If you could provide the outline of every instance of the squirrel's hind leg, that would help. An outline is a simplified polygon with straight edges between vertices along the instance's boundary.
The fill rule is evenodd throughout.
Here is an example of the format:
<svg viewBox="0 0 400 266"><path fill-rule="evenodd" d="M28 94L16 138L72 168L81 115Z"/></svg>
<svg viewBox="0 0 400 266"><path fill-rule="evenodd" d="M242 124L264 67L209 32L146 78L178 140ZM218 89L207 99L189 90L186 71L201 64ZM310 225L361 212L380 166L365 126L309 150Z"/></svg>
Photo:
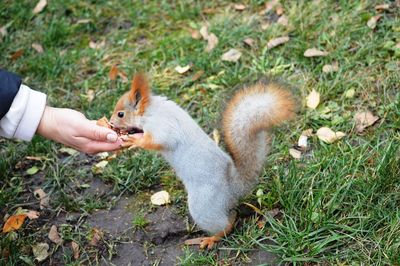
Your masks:
<svg viewBox="0 0 400 266"><path fill-rule="evenodd" d="M237 212L233 211L230 216L229 219L229 223L227 227L222 231L215 234L215 235L207 237L203 237L186 240L185 243L187 245L199 245L200 249L204 249L206 247L211 250L215 243L221 240L221 238L231 233L231 230L232 232L236 217L236 213Z"/></svg>

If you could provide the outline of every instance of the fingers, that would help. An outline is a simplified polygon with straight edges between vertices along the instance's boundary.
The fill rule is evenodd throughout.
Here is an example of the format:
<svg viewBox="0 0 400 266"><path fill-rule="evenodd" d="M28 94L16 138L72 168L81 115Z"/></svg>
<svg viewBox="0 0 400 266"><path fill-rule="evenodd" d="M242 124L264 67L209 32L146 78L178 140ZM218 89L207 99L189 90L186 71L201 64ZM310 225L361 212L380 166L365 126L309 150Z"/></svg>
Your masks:
<svg viewBox="0 0 400 266"><path fill-rule="evenodd" d="M99 141L90 141L81 147L80 146L80 150L86 153L92 154L101 152L105 152L119 150L121 147L122 142L119 139L117 142L111 143Z"/></svg>
<svg viewBox="0 0 400 266"><path fill-rule="evenodd" d="M102 141L106 141L111 143L115 143L118 139L118 137L117 133L110 129L103 127L97 125L88 120L83 126L81 132L81 137L85 137L91 139L91 140Z"/></svg>

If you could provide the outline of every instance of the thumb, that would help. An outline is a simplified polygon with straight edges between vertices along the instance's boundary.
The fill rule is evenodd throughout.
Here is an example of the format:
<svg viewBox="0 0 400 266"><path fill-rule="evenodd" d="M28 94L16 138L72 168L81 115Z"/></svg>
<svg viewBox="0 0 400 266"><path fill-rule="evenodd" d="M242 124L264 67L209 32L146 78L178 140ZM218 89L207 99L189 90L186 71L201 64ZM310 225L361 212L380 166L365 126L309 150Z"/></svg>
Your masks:
<svg viewBox="0 0 400 266"><path fill-rule="evenodd" d="M118 136L116 132L108 128L99 126L94 123L90 122L91 123L87 123L83 131L84 135L83 136L93 140L101 141L116 142L118 138Z"/></svg>

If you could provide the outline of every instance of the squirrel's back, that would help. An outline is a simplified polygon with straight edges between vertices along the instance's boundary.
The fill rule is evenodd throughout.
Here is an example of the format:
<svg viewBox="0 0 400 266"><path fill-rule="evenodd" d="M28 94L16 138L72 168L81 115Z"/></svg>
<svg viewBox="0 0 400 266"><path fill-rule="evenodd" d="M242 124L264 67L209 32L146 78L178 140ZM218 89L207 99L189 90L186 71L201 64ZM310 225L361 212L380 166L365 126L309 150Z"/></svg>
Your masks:
<svg viewBox="0 0 400 266"><path fill-rule="evenodd" d="M250 186L254 185L263 165L269 149L270 136L268 132L272 127L279 125L294 116L295 110L295 102L291 93L281 85L277 83L271 83L265 84L260 82L252 86L242 89L234 94L232 98L229 102L223 114L223 130L224 138L228 151L231 155L239 174L240 182L245 182L244 186L251 190Z"/></svg>

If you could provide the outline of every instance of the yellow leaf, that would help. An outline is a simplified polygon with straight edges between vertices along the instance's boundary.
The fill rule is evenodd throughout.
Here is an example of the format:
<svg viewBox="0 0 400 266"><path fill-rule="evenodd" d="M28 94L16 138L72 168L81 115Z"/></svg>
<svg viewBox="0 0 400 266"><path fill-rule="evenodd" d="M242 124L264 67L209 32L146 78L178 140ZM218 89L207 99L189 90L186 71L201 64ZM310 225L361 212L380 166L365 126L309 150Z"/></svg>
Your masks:
<svg viewBox="0 0 400 266"><path fill-rule="evenodd" d="M320 102L320 94L316 91L313 89L309 95L308 95L306 99L307 101L306 103L307 107L311 108L312 109L316 109Z"/></svg>
<svg viewBox="0 0 400 266"><path fill-rule="evenodd" d="M335 132L329 128L325 127L321 127L323 128L318 129L316 133L317 137L324 142L329 143L329 144L334 142L344 137L346 134L342 132Z"/></svg>
<svg viewBox="0 0 400 266"><path fill-rule="evenodd" d="M378 120L379 120L379 117L373 115L372 112L368 111L364 111L366 112L359 112L355 114L354 118L356 125L356 129L358 133L360 133L364 131L365 129L366 128L372 125Z"/></svg>
<svg viewBox="0 0 400 266"><path fill-rule="evenodd" d="M32 250L36 260L39 262L41 262L45 260L49 255L48 251L49 249L49 245L46 243L39 243L32 247Z"/></svg>
<svg viewBox="0 0 400 266"><path fill-rule="evenodd" d="M25 220L27 216L26 214L20 214L16 215L13 215L9 217L3 227L3 233L7 233L8 232L17 230L21 227Z"/></svg>
<svg viewBox="0 0 400 266"><path fill-rule="evenodd" d="M183 74L190 70L191 66L189 65L184 66L182 67L178 65L178 66L175 67L175 71L179 73L179 74Z"/></svg>
<svg viewBox="0 0 400 266"><path fill-rule="evenodd" d="M293 158L298 159L302 158L301 157L301 151L298 150L293 148L291 148L289 149L289 153Z"/></svg>

